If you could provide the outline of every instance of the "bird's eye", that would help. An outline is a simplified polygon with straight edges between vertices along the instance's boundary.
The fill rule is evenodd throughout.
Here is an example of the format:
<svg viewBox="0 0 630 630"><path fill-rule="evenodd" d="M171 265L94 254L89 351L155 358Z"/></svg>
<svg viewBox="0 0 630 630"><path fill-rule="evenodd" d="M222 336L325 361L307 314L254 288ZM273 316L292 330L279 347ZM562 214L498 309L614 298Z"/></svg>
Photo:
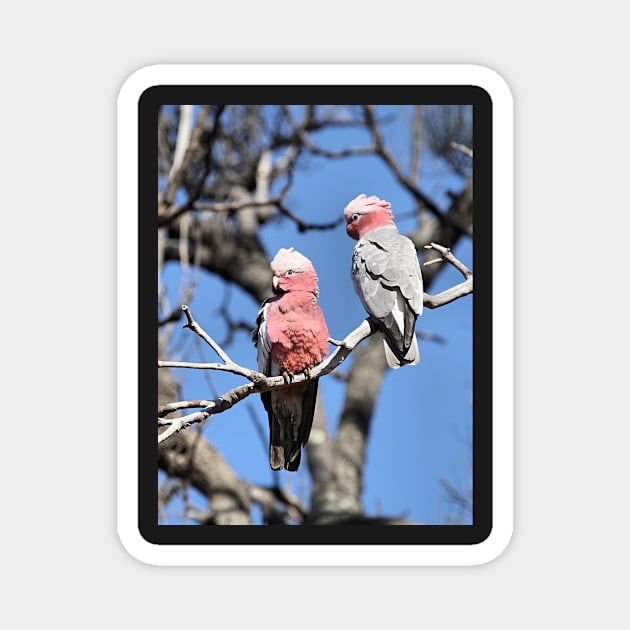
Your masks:
<svg viewBox="0 0 630 630"><path fill-rule="evenodd" d="M290 269L288 271L287 269L286 275L292 275L294 274L294 270Z"/></svg>
<svg viewBox="0 0 630 630"><path fill-rule="evenodd" d="M358 220L360 216L358 213L354 213L351 218L353 222Z"/></svg>

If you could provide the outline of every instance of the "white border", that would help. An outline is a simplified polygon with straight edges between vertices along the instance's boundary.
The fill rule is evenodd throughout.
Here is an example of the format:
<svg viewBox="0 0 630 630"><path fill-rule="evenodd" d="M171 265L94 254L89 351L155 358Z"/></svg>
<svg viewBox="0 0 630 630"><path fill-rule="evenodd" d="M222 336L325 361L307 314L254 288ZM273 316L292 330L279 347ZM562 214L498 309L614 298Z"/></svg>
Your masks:
<svg viewBox="0 0 630 630"><path fill-rule="evenodd" d="M480 65L424 64L200 64L196 65L155 65L141 68L126 79L118 95L117 158L118 162L117 255L117 414L117 509L118 534L125 549L138 560L152 565L253 566L393 566L480 565L498 557L510 543L513 525L513 99L507 83L493 70ZM466 84L482 87L493 101L493 418L493 531L484 542L474 545L293 545L280 555L276 545L158 545L149 543L141 537L137 527L138 496L137 491L138 438L137 431L137 332L138 270L137 266L138 124L138 100L145 90L156 85L258 85L291 84L347 85L375 84L434 85Z"/></svg>

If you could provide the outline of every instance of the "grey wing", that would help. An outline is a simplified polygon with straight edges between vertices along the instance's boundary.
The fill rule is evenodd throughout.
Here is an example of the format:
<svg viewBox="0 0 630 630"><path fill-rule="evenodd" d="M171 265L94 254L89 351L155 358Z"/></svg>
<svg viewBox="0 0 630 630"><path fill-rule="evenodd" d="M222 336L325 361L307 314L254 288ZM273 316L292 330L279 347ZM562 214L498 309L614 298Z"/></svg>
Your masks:
<svg viewBox="0 0 630 630"><path fill-rule="evenodd" d="M353 254L352 277L354 288L366 311L375 318L380 319L390 313L395 301L395 294L390 291L383 291L382 278L382 273L386 266L386 253L369 242L363 242L356 246Z"/></svg>
<svg viewBox="0 0 630 630"><path fill-rule="evenodd" d="M256 323L256 327L252 334L252 339L257 349L257 360L258 370L266 375L270 375L271 367L271 357L272 343L267 330L267 318L268 301L264 301L257 315Z"/></svg>
<svg viewBox="0 0 630 630"><path fill-rule="evenodd" d="M416 318L422 313L423 303L423 285L420 267L414 245L408 238L392 230L376 230L373 234L365 238L356 246L353 257L352 277L355 289L365 309L380 326L395 354L400 357L404 357L414 341Z"/></svg>
<svg viewBox="0 0 630 630"><path fill-rule="evenodd" d="M386 286L390 286L386 275L393 276L392 284L399 288L407 303L416 316L422 315L423 306L423 283L420 266L416 249L411 240L405 236L399 235L392 249L391 260L393 264L386 272L383 282Z"/></svg>
<svg viewBox="0 0 630 630"><path fill-rule="evenodd" d="M270 465L273 470L280 470L285 465L284 446L284 423L280 424L280 419L276 418L273 407L272 392L268 391L260 393L260 398L267 413L269 426L269 457ZM262 304L257 316L256 326L251 335L254 343L257 348L257 358L258 370L267 376L278 370L273 364L271 356L272 342L268 334L267 323L268 300ZM299 457L296 457L295 467L299 465Z"/></svg>
<svg viewBox="0 0 630 630"><path fill-rule="evenodd" d="M416 250L410 239L396 232L379 233L378 229L372 238L367 237L355 247L353 257L352 278L355 289L368 313L377 318L382 318L391 312L396 302L396 288L400 291L411 311L418 317L423 311L423 282Z"/></svg>

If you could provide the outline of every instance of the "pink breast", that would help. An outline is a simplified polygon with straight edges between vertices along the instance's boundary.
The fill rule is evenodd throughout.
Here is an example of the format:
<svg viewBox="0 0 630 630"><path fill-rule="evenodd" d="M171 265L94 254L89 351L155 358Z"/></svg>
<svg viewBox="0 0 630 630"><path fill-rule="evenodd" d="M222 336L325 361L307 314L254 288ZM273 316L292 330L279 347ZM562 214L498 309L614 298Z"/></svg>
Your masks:
<svg viewBox="0 0 630 630"><path fill-rule="evenodd" d="M328 344L326 340L329 335L323 315L312 294L288 293L270 305L267 324L269 335L272 341L272 359L278 362L280 368L294 374L316 365L321 362L328 352Z"/></svg>

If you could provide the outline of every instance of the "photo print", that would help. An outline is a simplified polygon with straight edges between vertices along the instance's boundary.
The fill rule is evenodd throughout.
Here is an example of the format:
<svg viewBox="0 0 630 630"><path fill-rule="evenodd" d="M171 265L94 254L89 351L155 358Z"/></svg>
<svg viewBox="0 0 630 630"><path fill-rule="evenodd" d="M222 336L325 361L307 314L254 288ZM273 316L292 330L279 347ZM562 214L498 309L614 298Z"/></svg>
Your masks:
<svg viewBox="0 0 630 630"><path fill-rule="evenodd" d="M477 66L301 66L241 66L150 66L130 76L119 94L118 528L121 541L133 555L151 564L479 564L498 556L511 536L511 282L511 101L507 87L494 72Z"/></svg>

